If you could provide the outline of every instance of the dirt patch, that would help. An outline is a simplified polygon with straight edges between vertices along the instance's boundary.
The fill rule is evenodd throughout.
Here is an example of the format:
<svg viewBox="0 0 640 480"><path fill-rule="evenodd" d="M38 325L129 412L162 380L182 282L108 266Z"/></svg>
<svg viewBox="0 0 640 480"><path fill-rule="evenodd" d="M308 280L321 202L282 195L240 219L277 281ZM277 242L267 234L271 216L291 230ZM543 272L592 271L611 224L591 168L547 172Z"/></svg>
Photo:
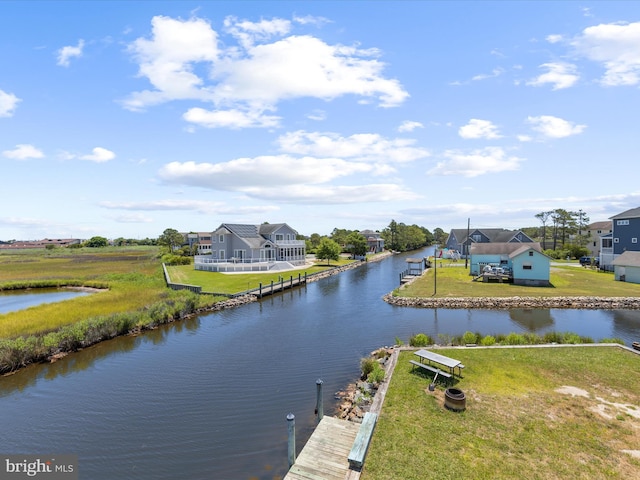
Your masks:
<svg viewBox="0 0 640 480"><path fill-rule="evenodd" d="M613 419L618 417L618 415L625 415L640 419L640 408L634 405L614 402L611 402L599 396L594 396L593 400L598 403L589 407L588 410L597 414L606 419ZM555 391L562 394L587 398L592 398L590 394L585 390L571 386L563 386L555 390ZM614 396L620 396L616 391Z"/></svg>

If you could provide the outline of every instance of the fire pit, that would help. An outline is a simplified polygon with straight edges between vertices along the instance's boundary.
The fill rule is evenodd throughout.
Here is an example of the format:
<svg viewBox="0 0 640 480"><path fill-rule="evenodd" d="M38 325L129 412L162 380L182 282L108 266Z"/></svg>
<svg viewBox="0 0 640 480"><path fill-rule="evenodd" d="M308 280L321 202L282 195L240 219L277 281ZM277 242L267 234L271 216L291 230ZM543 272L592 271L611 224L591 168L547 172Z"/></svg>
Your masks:
<svg viewBox="0 0 640 480"><path fill-rule="evenodd" d="M455 388L448 388L445 390L444 405L447 409L457 412L460 412L466 410L466 397L463 391Z"/></svg>

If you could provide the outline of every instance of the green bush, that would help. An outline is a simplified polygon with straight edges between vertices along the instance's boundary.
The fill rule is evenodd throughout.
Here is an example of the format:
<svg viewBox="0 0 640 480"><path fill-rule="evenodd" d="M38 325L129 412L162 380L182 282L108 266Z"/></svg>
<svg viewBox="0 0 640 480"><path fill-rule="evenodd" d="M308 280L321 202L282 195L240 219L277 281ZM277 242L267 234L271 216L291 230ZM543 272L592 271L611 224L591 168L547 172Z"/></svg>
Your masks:
<svg viewBox="0 0 640 480"><path fill-rule="evenodd" d="M374 366L372 371L368 374L367 379L368 383L378 384L383 381L385 377L385 373L383 369L378 362L375 362L375 366Z"/></svg>
<svg viewBox="0 0 640 480"><path fill-rule="evenodd" d="M478 343L478 339L479 337L480 336L475 333L468 331L467 331L463 334L462 339L462 344L474 344Z"/></svg>
<svg viewBox="0 0 640 480"><path fill-rule="evenodd" d="M362 358L360 364L363 379L367 379L370 374L375 368L376 366L380 367L378 363L375 359L371 358Z"/></svg>
<svg viewBox="0 0 640 480"><path fill-rule="evenodd" d="M496 342L496 338L490 335L487 335L481 339L480 344L483 346L491 346L495 344Z"/></svg>
<svg viewBox="0 0 640 480"><path fill-rule="evenodd" d="M510 345L524 345L527 343L525 338L523 335L515 333L509 333L505 338L505 344Z"/></svg>
<svg viewBox="0 0 640 480"><path fill-rule="evenodd" d="M415 347L422 347L430 345L434 343L431 337L423 333L412 335L409 340L409 345Z"/></svg>

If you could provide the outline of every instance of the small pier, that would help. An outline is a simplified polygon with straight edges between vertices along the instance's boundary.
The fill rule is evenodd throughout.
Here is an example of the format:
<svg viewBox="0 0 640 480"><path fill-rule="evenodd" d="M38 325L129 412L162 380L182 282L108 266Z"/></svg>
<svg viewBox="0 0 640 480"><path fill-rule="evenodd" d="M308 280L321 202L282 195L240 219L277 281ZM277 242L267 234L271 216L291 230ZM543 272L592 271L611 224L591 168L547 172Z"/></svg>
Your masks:
<svg viewBox="0 0 640 480"><path fill-rule="evenodd" d="M298 286L306 285L307 281L306 271L304 275L298 274L297 277L290 276L286 281L284 277L280 277L280 281L276 282L272 281L268 284L264 285L261 282L259 287L236 295L237 296L248 294L256 295L260 298Z"/></svg>
<svg viewBox="0 0 640 480"><path fill-rule="evenodd" d="M345 480L350 468L348 457L360 427L360 423L324 416L316 428L287 474L283 480L308 480L312 479L333 480Z"/></svg>

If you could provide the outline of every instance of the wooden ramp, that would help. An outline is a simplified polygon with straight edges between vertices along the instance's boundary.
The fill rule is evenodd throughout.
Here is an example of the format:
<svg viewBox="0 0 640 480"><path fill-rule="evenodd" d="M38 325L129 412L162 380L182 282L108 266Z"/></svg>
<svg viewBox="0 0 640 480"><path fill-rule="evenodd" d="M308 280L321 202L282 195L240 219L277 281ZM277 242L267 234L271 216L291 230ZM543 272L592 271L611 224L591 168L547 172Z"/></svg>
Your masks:
<svg viewBox="0 0 640 480"><path fill-rule="evenodd" d="M325 416L317 426L301 452L297 457L295 464L291 468L283 480L344 480L349 470L348 456L360 427L358 423Z"/></svg>

